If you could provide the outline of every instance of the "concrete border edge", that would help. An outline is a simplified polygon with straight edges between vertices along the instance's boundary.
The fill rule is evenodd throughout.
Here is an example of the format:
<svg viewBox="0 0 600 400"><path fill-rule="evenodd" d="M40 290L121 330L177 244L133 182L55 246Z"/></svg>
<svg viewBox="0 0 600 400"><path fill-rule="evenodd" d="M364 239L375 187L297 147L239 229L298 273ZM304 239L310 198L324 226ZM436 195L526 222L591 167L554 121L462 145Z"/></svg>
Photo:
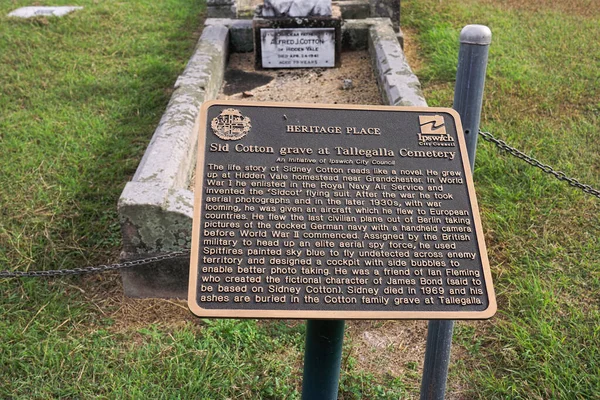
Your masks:
<svg viewBox="0 0 600 400"><path fill-rule="evenodd" d="M118 211L122 229L123 243L122 259L133 259L163 252L190 248L193 207L193 192L188 189L190 176L194 169L196 154L199 110L203 102L217 97L223 78L229 52L243 52L252 51L252 20L210 19L205 20L205 27L194 51L183 72L176 81L171 99L132 180L126 184L118 203ZM426 106L418 79L410 69L389 18L369 18L362 20L346 20L342 26L344 49L369 48L384 104L410 106ZM166 297L187 298L189 260L176 259L149 267L132 268L121 272L125 294L132 297Z"/></svg>

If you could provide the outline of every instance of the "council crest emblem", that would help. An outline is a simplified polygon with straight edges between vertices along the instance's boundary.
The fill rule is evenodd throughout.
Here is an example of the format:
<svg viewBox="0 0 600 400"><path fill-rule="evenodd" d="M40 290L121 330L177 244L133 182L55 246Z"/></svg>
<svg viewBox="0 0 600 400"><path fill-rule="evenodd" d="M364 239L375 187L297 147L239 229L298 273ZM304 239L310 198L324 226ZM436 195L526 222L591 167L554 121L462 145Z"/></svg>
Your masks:
<svg viewBox="0 0 600 400"><path fill-rule="evenodd" d="M250 118L243 116L240 111L232 108L228 108L223 110L220 114L211 121L211 127L215 135L224 140L239 140L248 134L251 128Z"/></svg>
<svg viewBox="0 0 600 400"><path fill-rule="evenodd" d="M447 132L443 115L420 115L419 118L420 133L418 133L419 145L422 146L455 146L454 138Z"/></svg>

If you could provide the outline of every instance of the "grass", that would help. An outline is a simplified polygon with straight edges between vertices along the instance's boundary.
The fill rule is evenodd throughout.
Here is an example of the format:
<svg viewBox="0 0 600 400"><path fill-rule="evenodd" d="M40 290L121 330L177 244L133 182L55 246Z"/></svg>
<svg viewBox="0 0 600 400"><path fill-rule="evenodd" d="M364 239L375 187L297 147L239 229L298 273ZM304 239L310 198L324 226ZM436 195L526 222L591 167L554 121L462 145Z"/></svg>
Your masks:
<svg viewBox="0 0 600 400"><path fill-rule="evenodd" d="M28 325L23 328L19 315L1 322L3 341L0 345L2 378L0 389L0 397L20 399L39 398L121 398L125 399L148 398L164 399L181 398L266 398L270 396L289 398L296 397L297 371L277 359L293 345L296 349L302 341L302 325L290 328L283 324L261 327L254 321L219 320L199 322L185 322L176 327L154 324L121 332L112 330L110 324L100 320L73 296L66 296L58 284L43 298L31 299L38 304L44 303L40 313L27 312ZM24 288L29 296L35 297L36 285ZM23 299L17 298L6 306L19 307Z"/></svg>
<svg viewBox="0 0 600 400"><path fill-rule="evenodd" d="M124 2L81 0L84 9L61 19L45 18L23 21L3 17L12 9L30 4L23 1L0 2L0 161L0 269L18 270L68 268L116 260L121 243L115 205L122 188L134 171L169 98L171 87L192 52L205 3L193 0L135 1ZM299 399L304 325L287 321L197 320L173 301L124 299L116 275L46 280L0 280L0 398L178 398ZM474 174L499 304L499 314L488 322L457 322L450 385L453 398L484 399L593 399L600 384L600 276L599 201L480 141ZM431 106L450 106L452 102L459 30L468 23L484 23L494 31L481 127L594 187L600 187L600 139L597 126L600 115L600 23L592 0L525 2L513 0L403 0L402 23L415 33L423 64L417 71ZM344 350L340 399L412 399L418 391L419 365L411 361L402 376L360 367L361 343L348 337Z"/></svg>
<svg viewBox="0 0 600 400"><path fill-rule="evenodd" d="M81 2L84 9L63 18L41 18L22 20L2 17L0 46L3 50L0 59L3 96L0 100L0 160L2 222L0 226L0 264L19 270L70 267L83 263L104 260L115 252L120 240L115 205L123 183L133 173L169 97L168 89L182 68L193 45L192 35L199 25L197 2L168 0L164 2ZM11 9L30 4L23 1L10 1L1 6L0 13L5 16Z"/></svg>
<svg viewBox="0 0 600 400"><path fill-rule="evenodd" d="M453 369L455 378L469 383L468 398L586 399L595 397L600 386L600 356L596 344L600 341L599 308L600 278L599 201L498 150L488 143L479 143L475 177L499 303L499 314L488 323L458 324L456 340L470 355L456 361ZM600 73L597 67L600 59L600 45L592 38L600 35L599 14L590 13L585 1L544 2L533 10L522 2L458 1L411 1L403 3L405 23L417 32L424 66L419 72L430 105L448 106L452 104L454 71L448 71L457 58L457 38L460 27L473 22L488 25L493 33L483 112L482 127L526 152L595 187L599 188L600 140L597 127L600 115Z"/></svg>
<svg viewBox="0 0 600 400"><path fill-rule="evenodd" d="M3 85L0 103L0 270L32 270L70 268L116 261L121 244L116 202L124 185L133 174L168 101L173 83L192 53L202 23L204 2L192 0L136 1L123 2L83 0L77 3L85 8L63 18L10 19L4 16L13 9L31 4L24 1L0 2L0 81ZM77 398L183 398L290 399L299 398L304 325L292 323L227 320L199 321L173 302L128 300L123 297L117 273L96 276L42 280L0 280L0 398L22 399ZM398 398L405 386L396 376L378 379L360 370L346 353L342 393L345 399L372 398ZM52 5L71 4L66 1L52 1Z"/></svg>

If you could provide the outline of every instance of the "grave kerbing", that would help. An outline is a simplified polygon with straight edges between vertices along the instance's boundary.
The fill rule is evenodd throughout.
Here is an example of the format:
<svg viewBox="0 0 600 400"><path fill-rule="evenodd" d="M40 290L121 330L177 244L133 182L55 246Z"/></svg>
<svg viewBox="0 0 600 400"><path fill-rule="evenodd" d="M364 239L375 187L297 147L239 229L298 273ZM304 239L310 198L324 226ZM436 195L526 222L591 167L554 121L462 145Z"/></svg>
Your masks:
<svg viewBox="0 0 600 400"><path fill-rule="evenodd" d="M123 235L123 261L146 257L169 251L189 248L191 239L193 192L188 189L191 166L195 164L195 150L197 135L194 125L201 102L214 99L222 82L223 70L229 52L244 52L252 49L253 43L245 38L252 35L251 21L224 19L208 19L195 51L185 70L178 80L170 103L135 175L125 187L119 201L118 209ZM384 103L394 105L426 106L417 77L413 74L408 65L388 19L372 18L361 20L345 20L343 28L344 49L369 49ZM189 261L182 257L174 260L158 262L150 268L145 266L132 268L121 272L125 294L131 297L167 297L186 298L187 293ZM189 120L186 111L183 125L181 108L184 104L189 112ZM402 81L390 77L403 77Z"/></svg>

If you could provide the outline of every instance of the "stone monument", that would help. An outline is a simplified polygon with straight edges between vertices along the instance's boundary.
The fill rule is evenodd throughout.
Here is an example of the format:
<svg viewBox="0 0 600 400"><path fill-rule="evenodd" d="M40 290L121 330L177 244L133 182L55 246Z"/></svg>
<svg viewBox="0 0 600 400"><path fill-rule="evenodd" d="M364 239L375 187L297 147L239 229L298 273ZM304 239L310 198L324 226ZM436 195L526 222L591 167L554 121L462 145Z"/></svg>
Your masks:
<svg viewBox="0 0 600 400"><path fill-rule="evenodd" d="M330 17L332 12L331 4L331 0L265 0L262 13L262 17Z"/></svg>
<svg viewBox="0 0 600 400"><path fill-rule="evenodd" d="M207 0L207 13L209 18L237 18L237 0Z"/></svg>
<svg viewBox="0 0 600 400"><path fill-rule="evenodd" d="M331 0L265 0L264 5L258 8L257 15L254 20L255 50L255 62L257 68L295 68L318 67L332 67L339 66L341 47L341 16L338 8L332 8Z"/></svg>

